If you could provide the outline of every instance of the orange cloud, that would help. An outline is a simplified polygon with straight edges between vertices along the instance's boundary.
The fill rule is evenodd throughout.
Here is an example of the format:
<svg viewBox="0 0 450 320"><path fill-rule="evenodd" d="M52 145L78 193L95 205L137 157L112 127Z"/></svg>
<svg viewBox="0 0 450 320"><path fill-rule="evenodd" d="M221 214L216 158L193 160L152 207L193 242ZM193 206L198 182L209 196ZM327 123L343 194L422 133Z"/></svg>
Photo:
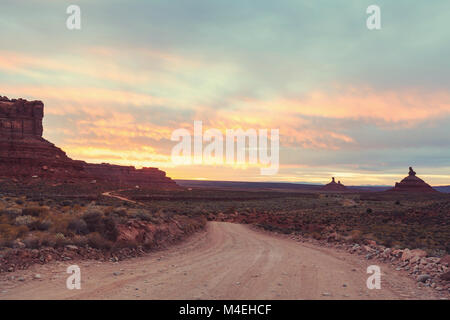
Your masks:
<svg viewBox="0 0 450 320"><path fill-rule="evenodd" d="M158 104L169 103L166 99L145 94L129 91L101 88L79 87L32 86L14 86L2 85L2 89L9 94L21 97L32 97L28 99L34 99L43 100L46 105L48 100L58 101L58 106L50 107L46 107L46 112L52 114L59 115L63 115L67 113L81 113L104 115L112 111L110 105L122 105L145 106ZM62 106L59 102L63 102Z"/></svg>
<svg viewBox="0 0 450 320"><path fill-rule="evenodd" d="M315 91L303 98L295 99L281 99L260 103L259 107L265 109L275 109L285 115L297 115L323 117L336 118L365 119L377 119L392 122L415 122L431 118L435 118L446 114L450 114L450 93L445 91L437 92L429 92L409 90L401 91L387 91L377 92L372 89L356 89L343 89L337 94L329 94L319 91Z"/></svg>

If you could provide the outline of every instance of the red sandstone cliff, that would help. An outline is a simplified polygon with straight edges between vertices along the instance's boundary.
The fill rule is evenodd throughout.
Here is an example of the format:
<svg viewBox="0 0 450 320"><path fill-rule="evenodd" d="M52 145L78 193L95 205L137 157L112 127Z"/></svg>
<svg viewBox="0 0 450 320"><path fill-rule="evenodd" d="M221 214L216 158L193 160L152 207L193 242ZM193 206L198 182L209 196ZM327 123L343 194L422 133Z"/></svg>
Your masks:
<svg viewBox="0 0 450 320"><path fill-rule="evenodd" d="M105 164L90 164L83 161L72 160L59 148L42 137L43 130L42 121L44 114L44 104L40 101L29 101L21 99L10 99L0 96L0 177L19 178L30 178L34 176L55 181L79 180L84 181L94 181L101 183L116 184L121 186L137 186L169 189L178 188L175 182L166 176L165 172L155 168L136 169L132 166L124 166Z"/></svg>

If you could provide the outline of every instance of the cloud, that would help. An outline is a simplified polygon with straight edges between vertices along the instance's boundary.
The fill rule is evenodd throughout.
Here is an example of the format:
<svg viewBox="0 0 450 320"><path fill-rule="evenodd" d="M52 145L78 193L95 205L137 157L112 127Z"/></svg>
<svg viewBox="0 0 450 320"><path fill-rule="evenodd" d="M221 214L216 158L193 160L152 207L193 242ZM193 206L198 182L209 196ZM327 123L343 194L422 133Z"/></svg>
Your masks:
<svg viewBox="0 0 450 320"><path fill-rule="evenodd" d="M82 10L82 30L73 33L65 28L65 5L52 1L20 1L4 0L0 25L4 47L0 51L0 86L2 95L42 100L45 104L44 136L62 147L72 156L96 162L107 161L124 164L146 165L152 163L170 169L169 174L196 177L261 179L256 168L194 168L188 172L183 168L172 167L168 158L173 143L169 139L171 131L181 127L192 130L193 120L202 120L206 128L280 129L282 169L276 179L294 179L301 176L311 181L328 181L328 175L334 172L358 172L354 179L372 179L383 170L397 174L412 161L427 170L440 167L442 172L434 172L436 181L443 181L449 157L450 115L450 67L447 57L450 53L448 19L449 1L437 0L431 5L421 2L379 0L382 11L382 30L370 33L365 26L366 9L370 1L317 1L271 0L228 2L202 0L186 1L180 0L128 1L126 13L121 1L77 1Z"/></svg>

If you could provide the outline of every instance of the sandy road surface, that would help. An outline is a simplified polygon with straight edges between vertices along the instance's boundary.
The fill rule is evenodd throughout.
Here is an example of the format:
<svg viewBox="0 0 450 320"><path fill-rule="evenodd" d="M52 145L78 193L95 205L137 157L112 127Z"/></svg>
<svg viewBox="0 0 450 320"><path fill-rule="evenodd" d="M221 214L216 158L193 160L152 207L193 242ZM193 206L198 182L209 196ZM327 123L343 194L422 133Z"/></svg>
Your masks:
<svg viewBox="0 0 450 320"><path fill-rule="evenodd" d="M125 261L117 262L79 261L57 262L45 265L36 265L27 270L0 275L0 299L412 299L430 299L437 298L431 289L418 289L414 281L381 264L382 274L382 290L368 290L366 286L366 268L371 263L356 256L310 245L306 245L284 238L260 232L239 224L211 222L207 226L207 230L193 236L183 243L166 250ZM81 269L82 286L81 290L67 290L65 281L69 275L65 273L68 265L78 263ZM40 274L42 279L33 279L34 274Z"/></svg>

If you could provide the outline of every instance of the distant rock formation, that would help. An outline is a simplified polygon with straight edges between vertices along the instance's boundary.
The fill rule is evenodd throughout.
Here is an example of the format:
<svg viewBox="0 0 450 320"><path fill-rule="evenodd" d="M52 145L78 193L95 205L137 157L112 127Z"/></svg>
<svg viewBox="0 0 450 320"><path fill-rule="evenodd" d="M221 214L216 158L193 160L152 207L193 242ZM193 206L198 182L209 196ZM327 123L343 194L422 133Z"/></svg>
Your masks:
<svg viewBox="0 0 450 320"><path fill-rule="evenodd" d="M347 187L345 187L339 180L337 184L335 181L335 179L336 178L332 177L332 181L321 188L320 190L325 191L348 191Z"/></svg>
<svg viewBox="0 0 450 320"><path fill-rule="evenodd" d="M416 176L416 172L409 166L409 172L408 176L404 178L401 182L396 183L394 188L389 191L401 192L418 193L428 193L439 192L435 190L428 184L421 179Z"/></svg>
<svg viewBox="0 0 450 320"><path fill-rule="evenodd" d="M57 181L80 181L116 184L121 186L137 186L170 189L178 187L175 182L166 176L165 172L155 168L147 168L137 169L132 166L123 166L107 164L90 164L83 161L73 160L67 156L65 152L42 137L43 130L42 121L44 114L44 104L40 101L29 101L21 99L10 99L0 96L0 177L6 177L19 179L35 177Z"/></svg>

